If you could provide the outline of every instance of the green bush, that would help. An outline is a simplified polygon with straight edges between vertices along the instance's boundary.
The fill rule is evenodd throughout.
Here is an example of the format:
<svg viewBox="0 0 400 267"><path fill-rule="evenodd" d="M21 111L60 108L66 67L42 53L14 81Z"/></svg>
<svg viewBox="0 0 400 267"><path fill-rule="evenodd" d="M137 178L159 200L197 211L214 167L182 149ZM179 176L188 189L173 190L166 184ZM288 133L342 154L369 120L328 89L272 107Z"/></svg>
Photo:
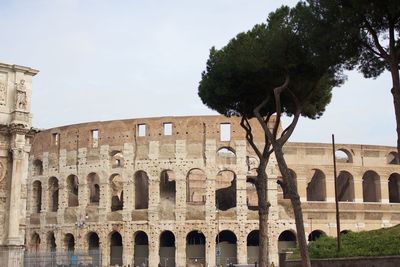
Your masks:
<svg viewBox="0 0 400 267"><path fill-rule="evenodd" d="M349 232L341 236L341 248L340 252L337 252L337 243L336 238L325 236L321 237L315 241L309 243L308 247L311 258L327 258L346 257L369 256L379 256L400 255L400 225L393 227L376 230L359 232ZM293 255L295 257L299 255L297 250Z"/></svg>

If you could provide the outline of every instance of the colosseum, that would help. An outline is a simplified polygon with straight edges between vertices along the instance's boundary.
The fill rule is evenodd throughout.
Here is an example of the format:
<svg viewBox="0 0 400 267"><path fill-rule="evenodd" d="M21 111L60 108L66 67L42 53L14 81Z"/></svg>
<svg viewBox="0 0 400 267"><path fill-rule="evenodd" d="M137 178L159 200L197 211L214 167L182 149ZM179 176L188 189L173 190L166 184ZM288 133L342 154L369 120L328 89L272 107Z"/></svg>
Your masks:
<svg viewBox="0 0 400 267"><path fill-rule="evenodd" d="M101 251L102 266L213 266L230 263L254 263L258 256L258 213L254 180L257 158L246 141L238 119L219 116L193 116L189 117L167 117L98 122L65 126L42 131L34 136L29 162L27 228L26 240L30 251ZM391 226L400 223L399 196L400 176L394 147L338 144L336 153L341 155L337 162L341 225L344 231L358 231ZM305 226L309 242L323 234L336 235L332 148L331 144L309 143L288 143L284 150L289 165L296 178L304 212ZM271 261L277 266L279 253L296 244L295 227L290 203L277 184L280 175L274 158L268 164L269 196L271 203L269 232ZM262 142L262 132L254 124L257 142Z"/></svg>
<svg viewBox="0 0 400 267"><path fill-rule="evenodd" d="M218 116L162 117L86 123L43 130L32 129L30 108L31 104L32 79L39 71L27 67L0 63L0 226L4 229L0 234L0 262L6 266L116 266L211 267L237 263L243 265L256 262L258 257L258 218L256 193L254 184L258 160L246 140L238 119ZM340 206L341 230L346 231L359 231L391 226L400 223L400 173L396 148L384 146L339 144L336 148L338 173L337 177ZM328 144L290 142L284 148L285 156L297 183L302 202L306 232L309 243L322 235L336 235L332 146ZM279 257L296 244L296 234L291 204L276 182L281 178L275 159L271 158L267 167L270 208L269 227L269 246L270 262L279 265ZM262 130L253 122L256 143L261 146L263 138Z"/></svg>

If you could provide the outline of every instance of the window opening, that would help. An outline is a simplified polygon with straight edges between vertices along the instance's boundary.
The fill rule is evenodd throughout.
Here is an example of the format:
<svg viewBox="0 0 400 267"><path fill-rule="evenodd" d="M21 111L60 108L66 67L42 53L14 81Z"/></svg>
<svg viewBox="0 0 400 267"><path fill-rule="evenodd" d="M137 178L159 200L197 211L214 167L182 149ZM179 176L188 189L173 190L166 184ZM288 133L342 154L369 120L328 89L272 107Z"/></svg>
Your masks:
<svg viewBox="0 0 400 267"><path fill-rule="evenodd" d="M146 136L146 124L138 124L138 135L139 137L143 137Z"/></svg>
<svg viewBox="0 0 400 267"><path fill-rule="evenodd" d="M164 132L164 136L165 135L167 136L172 135L172 123L163 123Z"/></svg>
<svg viewBox="0 0 400 267"><path fill-rule="evenodd" d="M220 141L230 141L231 139L231 127L230 123L221 123L220 126Z"/></svg>

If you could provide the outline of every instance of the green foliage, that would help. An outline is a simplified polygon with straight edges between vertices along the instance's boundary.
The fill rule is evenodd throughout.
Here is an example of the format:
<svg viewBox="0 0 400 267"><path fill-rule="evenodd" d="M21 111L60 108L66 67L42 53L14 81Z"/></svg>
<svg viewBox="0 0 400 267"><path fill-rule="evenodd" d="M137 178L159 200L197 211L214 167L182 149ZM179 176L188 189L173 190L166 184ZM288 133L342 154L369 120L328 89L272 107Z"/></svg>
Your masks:
<svg viewBox="0 0 400 267"><path fill-rule="evenodd" d="M345 49L358 49L358 55L354 60L358 61L358 68L367 78L379 76L385 69L390 70L390 66L389 61L398 66L399 62L400 44L400 6L398 0L307 0L314 12L319 14L320 21L330 20L331 27L335 28L344 35L352 37L339 44ZM335 34L335 31L331 31L327 38L329 38L331 34ZM378 46L382 46L381 50Z"/></svg>
<svg viewBox="0 0 400 267"><path fill-rule="evenodd" d="M349 232L341 236L341 251L337 253L337 243L336 238L325 236L321 237L315 241L311 242L308 247L311 258L329 258L346 257L369 256L379 256L400 255L400 225L391 228L387 228L369 231L357 232ZM297 251L294 255L298 255Z"/></svg>
<svg viewBox="0 0 400 267"><path fill-rule="evenodd" d="M252 30L239 34L221 49L211 48L206 70L202 74L198 93L204 104L222 114L229 116L235 115L250 118L254 116L253 112L254 108L267 98L268 102L261 111L261 115L265 116L277 112L273 90L284 83L286 77L289 76L289 90L284 91L281 97L281 111L289 115L294 114L299 107L295 104L297 100L300 105L301 115L313 119L317 118L323 114L326 106L330 101L332 88L341 84L345 78L341 71L345 65L345 61L337 45L333 45L332 39L322 38L322 29L315 23L316 19L306 4L300 3L293 9L284 6L269 15L267 23L255 25Z"/></svg>

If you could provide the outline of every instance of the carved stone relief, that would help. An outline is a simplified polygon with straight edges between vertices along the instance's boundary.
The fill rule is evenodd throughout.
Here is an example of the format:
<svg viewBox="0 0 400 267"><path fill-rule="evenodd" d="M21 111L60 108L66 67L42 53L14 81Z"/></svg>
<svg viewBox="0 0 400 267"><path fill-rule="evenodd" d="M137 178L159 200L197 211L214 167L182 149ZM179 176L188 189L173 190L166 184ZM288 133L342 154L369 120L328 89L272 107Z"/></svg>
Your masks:
<svg viewBox="0 0 400 267"><path fill-rule="evenodd" d="M15 83L16 95L16 109L25 110L26 110L27 104L28 104L27 99L26 91L25 80L21 79L19 83Z"/></svg>
<svg viewBox="0 0 400 267"><path fill-rule="evenodd" d="M0 73L0 106L4 106L6 105L7 93L7 74L5 73Z"/></svg>

